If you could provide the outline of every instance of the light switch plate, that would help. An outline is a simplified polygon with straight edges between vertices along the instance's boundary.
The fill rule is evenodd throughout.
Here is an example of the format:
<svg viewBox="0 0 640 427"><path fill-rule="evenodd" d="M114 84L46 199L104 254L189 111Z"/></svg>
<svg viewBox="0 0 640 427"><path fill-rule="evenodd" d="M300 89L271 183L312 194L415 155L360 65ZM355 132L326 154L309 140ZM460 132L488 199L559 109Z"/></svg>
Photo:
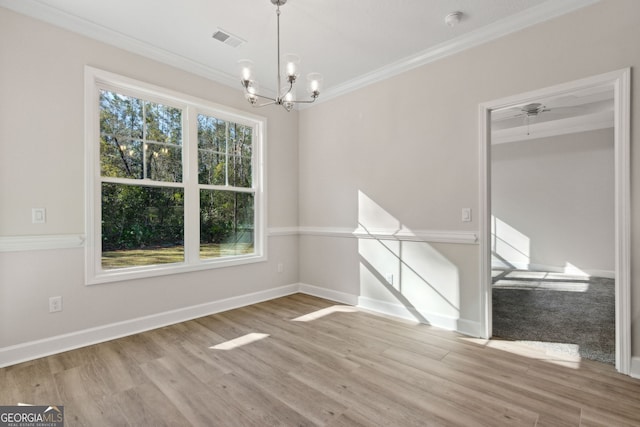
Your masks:
<svg viewBox="0 0 640 427"><path fill-rule="evenodd" d="M471 222L471 208L462 208L462 221L465 222Z"/></svg>

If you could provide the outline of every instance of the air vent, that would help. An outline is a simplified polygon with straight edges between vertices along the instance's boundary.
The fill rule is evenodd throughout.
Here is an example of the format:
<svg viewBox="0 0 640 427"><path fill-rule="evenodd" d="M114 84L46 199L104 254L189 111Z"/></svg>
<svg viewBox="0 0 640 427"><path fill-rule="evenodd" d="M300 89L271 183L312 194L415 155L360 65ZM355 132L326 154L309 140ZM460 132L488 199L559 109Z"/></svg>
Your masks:
<svg viewBox="0 0 640 427"><path fill-rule="evenodd" d="M235 48L241 45L247 41L226 31L220 28L218 28L213 34L213 38L225 44Z"/></svg>

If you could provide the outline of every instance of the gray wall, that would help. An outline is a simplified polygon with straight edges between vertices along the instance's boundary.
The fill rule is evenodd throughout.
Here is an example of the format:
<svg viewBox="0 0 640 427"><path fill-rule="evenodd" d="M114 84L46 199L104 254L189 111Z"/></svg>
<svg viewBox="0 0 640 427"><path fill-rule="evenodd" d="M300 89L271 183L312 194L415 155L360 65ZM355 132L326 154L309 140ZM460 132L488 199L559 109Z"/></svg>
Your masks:
<svg viewBox="0 0 640 427"><path fill-rule="evenodd" d="M494 247L500 257L520 268L549 268L555 271L564 269L568 263L587 273L611 276L615 268L614 209L614 137L612 128L602 130L493 145L491 149L492 168L492 212L495 219Z"/></svg>
<svg viewBox="0 0 640 427"><path fill-rule="evenodd" d="M482 289L479 276L480 246L449 241L423 245L422 256L417 258L413 247L407 260L393 241L384 239L384 233L378 233L378 254L367 244L365 248L352 238L331 235L331 231L357 227L365 212L369 225L388 229L403 228L414 231L471 232L480 229L475 221L479 203L479 162L478 106L482 103L628 67L639 68L640 2L632 0L604 0L595 4L344 95L300 112L300 225L316 231L301 237L301 281L375 300L381 306L414 305L432 318L453 316L461 324L480 322ZM640 150L631 150L632 184L632 338L633 354L640 357L640 227L635 220L640 209ZM400 264L416 272L433 271L433 263L447 270L436 279L423 277L421 297L415 298L415 276L409 275L411 292L405 295L402 280L391 290L384 278ZM472 223L462 223L460 209L471 206L474 213ZM378 215L368 215L372 210L363 210L359 201L363 198L371 200ZM634 107L640 100L640 85L633 84L631 97ZM640 115L632 114L632 129L640 129ZM631 147L638 147L638 132L632 131Z"/></svg>
<svg viewBox="0 0 640 427"><path fill-rule="evenodd" d="M88 65L235 108L257 113L246 102L240 91L7 10L0 9L0 236L68 236L85 234L84 217L84 66ZM0 252L0 349L51 337L131 320L268 290L298 282L298 236L282 234L268 238L268 262L116 283L90 286L84 284L84 248L9 252ZM272 229L296 227L298 206L297 163L298 116L296 112L288 113L273 108L258 112L268 119L266 148L267 174L268 227ZM47 224L31 224L31 207L46 207ZM49 296L63 296L63 312L49 314L48 307ZM283 273L277 273L277 263L283 263Z"/></svg>

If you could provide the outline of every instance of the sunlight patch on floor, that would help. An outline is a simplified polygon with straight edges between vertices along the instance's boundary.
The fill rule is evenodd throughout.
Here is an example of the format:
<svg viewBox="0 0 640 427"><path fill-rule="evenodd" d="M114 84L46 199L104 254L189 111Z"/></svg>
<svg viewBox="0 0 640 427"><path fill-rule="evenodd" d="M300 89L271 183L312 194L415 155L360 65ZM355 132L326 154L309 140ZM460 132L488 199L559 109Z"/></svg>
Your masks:
<svg viewBox="0 0 640 427"><path fill-rule="evenodd" d="M562 282L540 281L534 280L530 281L514 280L506 280L502 279L493 284L493 287L499 289L526 290L548 290L570 292L587 292L590 284L582 282Z"/></svg>
<svg viewBox="0 0 640 427"><path fill-rule="evenodd" d="M333 306L327 307L292 319L292 321L302 322L306 322L318 319L331 314L338 313L351 313L359 311L357 308L352 306L338 305Z"/></svg>
<svg viewBox="0 0 640 427"><path fill-rule="evenodd" d="M557 346L552 349L545 346L546 343L523 341L513 341L493 339L487 342L487 347L511 353L516 355L549 363L573 369L579 369L581 364L582 359L579 355L579 347L574 344L562 344L563 348L565 345L567 351L562 350L558 352Z"/></svg>
<svg viewBox="0 0 640 427"><path fill-rule="evenodd" d="M257 341L261 340L269 336L269 334L257 333L250 333L243 336L221 343L214 346L209 347L210 349L219 350L231 350L251 343Z"/></svg>

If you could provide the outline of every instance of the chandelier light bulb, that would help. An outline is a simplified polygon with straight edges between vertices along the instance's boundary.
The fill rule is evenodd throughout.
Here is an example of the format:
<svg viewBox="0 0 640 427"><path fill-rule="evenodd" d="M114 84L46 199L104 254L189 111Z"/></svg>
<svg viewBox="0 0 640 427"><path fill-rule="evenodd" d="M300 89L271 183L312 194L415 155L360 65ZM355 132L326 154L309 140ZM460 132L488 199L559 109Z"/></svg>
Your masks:
<svg viewBox="0 0 640 427"><path fill-rule="evenodd" d="M253 66L253 62L250 60L244 59L237 62L240 69L241 78L243 83L251 81L252 76L253 74L252 70ZM246 85L245 83L245 87L247 87Z"/></svg>
<svg viewBox="0 0 640 427"><path fill-rule="evenodd" d="M284 59L286 76L290 82L295 80L299 75L299 68L300 60L298 56L293 54L287 54Z"/></svg>
<svg viewBox="0 0 640 427"><path fill-rule="evenodd" d="M245 98L253 105L257 102L258 98L259 86L257 81L250 81L250 83L246 88L245 94Z"/></svg>
<svg viewBox="0 0 640 427"><path fill-rule="evenodd" d="M308 90L310 94L314 99L318 97L320 92L322 88L323 76L319 73L311 73L307 75L308 86Z"/></svg>

